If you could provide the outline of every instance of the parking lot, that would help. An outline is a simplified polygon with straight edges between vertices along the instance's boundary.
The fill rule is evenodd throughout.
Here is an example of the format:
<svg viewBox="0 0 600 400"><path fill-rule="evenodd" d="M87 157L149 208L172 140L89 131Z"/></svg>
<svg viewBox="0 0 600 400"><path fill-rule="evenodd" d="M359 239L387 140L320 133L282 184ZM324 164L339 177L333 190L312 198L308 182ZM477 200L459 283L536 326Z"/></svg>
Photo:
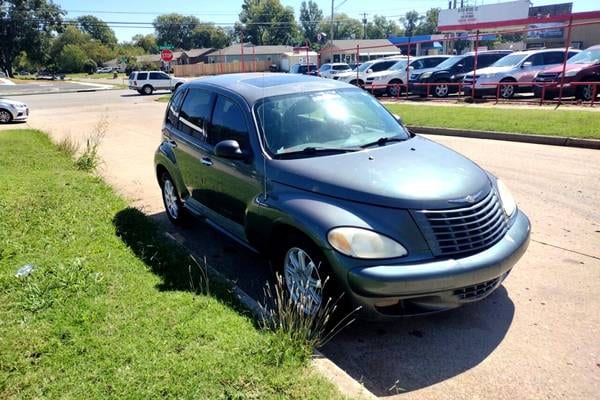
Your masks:
<svg viewBox="0 0 600 400"><path fill-rule="evenodd" d="M532 240L529 249L502 287L483 302L438 315L381 323L358 322L346 330L323 350L325 355L375 396L424 399L459 398L592 398L600 392L600 300L597 295L600 289L600 151L464 138L435 136L430 138L464 154L506 181L533 223ZM56 141L66 136L81 140L91 131L102 115L107 115L110 125L100 151L104 162L100 172L123 196L161 223L166 231L179 239L255 298L262 299L262 288L270 272L265 260L248 252L202 223L190 229L176 229L167 223L152 166L153 153L160 140L160 130L166 104L154 101L158 96L139 96L133 92L119 90L84 94L80 93L31 96L26 97L32 111L28 124L4 126L0 129L29 126L48 131Z"/></svg>

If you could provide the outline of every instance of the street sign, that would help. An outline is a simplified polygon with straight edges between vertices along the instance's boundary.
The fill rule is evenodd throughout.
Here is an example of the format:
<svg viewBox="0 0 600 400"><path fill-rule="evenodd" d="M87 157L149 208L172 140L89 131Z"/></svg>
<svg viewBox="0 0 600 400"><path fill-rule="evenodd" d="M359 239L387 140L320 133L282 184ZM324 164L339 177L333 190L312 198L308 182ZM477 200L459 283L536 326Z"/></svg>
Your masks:
<svg viewBox="0 0 600 400"><path fill-rule="evenodd" d="M168 49L163 49L160 54L161 56L161 60L167 62L169 62L173 60L173 53L172 51Z"/></svg>
<svg viewBox="0 0 600 400"><path fill-rule="evenodd" d="M166 43L168 44L162 44L158 46L160 50L168 49L169 50L173 50L174 48L174 46L170 44Z"/></svg>

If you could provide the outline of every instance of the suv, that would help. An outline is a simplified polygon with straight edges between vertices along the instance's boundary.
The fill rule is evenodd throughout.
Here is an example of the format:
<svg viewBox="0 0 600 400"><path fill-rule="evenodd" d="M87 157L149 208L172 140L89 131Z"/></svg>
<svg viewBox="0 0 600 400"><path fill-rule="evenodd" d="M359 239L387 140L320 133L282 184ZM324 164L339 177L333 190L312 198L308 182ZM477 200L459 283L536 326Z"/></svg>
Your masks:
<svg viewBox="0 0 600 400"><path fill-rule="evenodd" d="M596 45L591 47L569 59L565 71L563 92L563 96L575 96L580 100L588 101L592 99L594 91L594 85L571 85L572 82L600 82L600 45ZM562 71L563 71L563 65L547 69L537 74L534 80L537 85L534 86L534 93L537 97L541 97L543 90L543 86L546 86L544 97L551 98L559 96ZM600 84L596 88L596 95L600 94Z"/></svg>
<svg viewBox="0 0 600 400"><path fill-rule="evenodd" d="M455 93L459 91L459 85L448 85L448 83L461 83L466 74L473 71L475 59L475 53L471 52L463 55L452 56L433 69L425 70L418 76L411 75L409 85L409 89L414 93L422 95L429 93L436 97L447 97L450 93ZM509 50L478 51L477 60L477 65L483 68L491 65L503 57L513 52ZM425 83L439 83L430 87L427 85L418 85Z"/></svg>
<svg viewBox="0 0 600 400"><path fill-rule="evenodd" d="M407 58L396 62L392 67L385 71L375 73L369 76L366 80L366 86L364 88L377 95L385 93L394 97L398 95L402 92L402 87L393 85L403 85L407 80ZM443 55L435 56L426 56L411 58L408 70L411 74L419 74L424 69L435 67L450 57Z"/></svg>
<svg viewBox="0 0 600 400"><path fill-rule="evenodd" d="M359 86L363 86L366 82L367 78L370 74L378 72L387 70L393 66L399 60L371 60L373 61L368 61L360 65L356 70L342 73L338 74L336 78L341 81L349 83L355 85Z"/></svg>
<svg viewBox="0 0 600 400"><path fill-rule="evenodd" d="M389 111L365 91L346 83L295 74L268 74L251 73L214 76L187 83L174 93L167 107L162 130L162 141L155 154L155 173L161 189L167 217L174 223L182 223L193 216L204 218L247 247L267 255L281 275L290 300L308 314L313 314L331 298L343 293L366 313L374 317L440 311L484 298L498 288L527 247L531 224L502 182L471 161L448 148L409 132Z"/></svg>
<svg viewBox="0 0 600 400"><path fill-rule="evenodd" d="M186 81L180 80L182 79L173 78L164 72L160 71L135 71L130 74L128 83L129 89L135 90L144 95L150 95L157 90L167 90L174 91Z"/></svg>
<svg viewBox="0 0 600 400"><path fill-rule="evenodd" d="M317 68L316 64L295 64L290 67L289 73L296 74L312 75L316 75L317 73Z"/></svg>
<svg viewBox="0 0 600 400"><path fill-rule="evenodd" d="M473 83L475 83L475 96L478 97L487 94L497 95L497 87L493 84L499 82L531 83L537 73L547 68L551 68L563 63L565 55L565 49L546 49L542 50L522 51L510 54L500 59L490 67L475 70L475 79L472 72L464 76L464 94L470 96L472 92ZM509 99L519 92L531 91L533 85L502 85L499 89L499 94L502 98ZM580 52L580 50L572 49L568 49L568 56L569 58Z"/></svg>
<svg viewBox="0 0 600 400"><path fill-rule="evenodd" d="M345 63L328 63L321 65L321 66L318 72L318 75L324 78L328 78L337 79L337 75L341 73L353 71L352 70L349 65Z"/></svg>

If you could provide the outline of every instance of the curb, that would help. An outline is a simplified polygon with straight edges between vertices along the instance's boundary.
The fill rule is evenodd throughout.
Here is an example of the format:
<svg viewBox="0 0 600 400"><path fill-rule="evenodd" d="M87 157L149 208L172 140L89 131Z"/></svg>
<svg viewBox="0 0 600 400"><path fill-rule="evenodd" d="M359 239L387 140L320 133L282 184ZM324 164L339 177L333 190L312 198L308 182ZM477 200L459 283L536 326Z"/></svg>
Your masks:
<svg viewBox="0 0 600 400"><path fill-rule="evenodd" d="M325 356L319 350L314 349L311 361L311 365L315 371L329 381L344 395L350 398L369 400L377 398L373 394L366 389L362 384L351 377L346 372ZM242 303L255 318L260 319L263 315L259 303L244 291L238 287L236 283L211 266L206 264L207 271L215 276L219 279L230 284L233 292L238 300ZM167 231L164 234L167 238L174 241L192 254L196 253L185 244L185 240L177 234L172 234Z"/></svg>
<svg viewBox="0 0 600 400"><path fill-rule="evenodd" d="M439 135L461 137L519 142L526 143L559 146L581 148L600 150L600 140L552 136L513 133L489 131L480 131L456 129L431 127L409 126L407 127L416 134Z"/></svg>

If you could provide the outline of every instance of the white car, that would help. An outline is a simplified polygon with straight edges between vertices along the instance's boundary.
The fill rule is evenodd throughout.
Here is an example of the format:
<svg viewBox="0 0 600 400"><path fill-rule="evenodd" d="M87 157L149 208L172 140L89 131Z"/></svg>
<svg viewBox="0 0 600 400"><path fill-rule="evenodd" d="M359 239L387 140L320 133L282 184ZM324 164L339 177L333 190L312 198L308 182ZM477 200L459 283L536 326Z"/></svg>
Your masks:
<svg viewBox="0 0 600 400"><path fill-rule="evenodd" d="M394 59L384 60L386 59L380 59L365 62L358 66L356 70L338 74L334 79L362 87L365 83L368 75L378 72L384 71L395 65L398 60Z"/></svg>
<svg viewBox="0 0 600 400"><path fill-rule="evenodd" d="M29 109L26 103L7 99L0 98L0 123L9 123L15 121L26 121L29 115Z"/></svg>
<svg viewBox="0 0 600 400"><path fill-rule="evenodd" d="M168 90L173 92L180 86L186 82L181 79L174 78L161 71L133 71L128 78L128 83L129 89L138 91L140 94L149 95L158 90Z"/></svg>
<svg viewBox="0 0 600 400"><path fill-rule="evenodd" d="M386 93L392 97L398 96L406 88L398 85L407 84L407 74L417 74L423 69L435 67L450 57L446 55L435 55L433 56L425 56L415 57L410 59L410 64L407 70L407 58L398 61L390 68L384 71L371 74L366 80L365 89L374 94L379 95Z"/></svg>
<svg viewBox="0 0 600 400"><path fill-rule="evenodd" d="M328 63L321 65L321 66L318 72L318 75L324 78L336 79L337 75L343 73L352 71L351 67L346 63Z"/></svg>
<svg viewBox="0 0 600 400"><path fill-rule="evenodd" d="M96 73L111 73L113 70L113 68L109 67L101 67L103 68L98 68L96 71Z"/></svg>

